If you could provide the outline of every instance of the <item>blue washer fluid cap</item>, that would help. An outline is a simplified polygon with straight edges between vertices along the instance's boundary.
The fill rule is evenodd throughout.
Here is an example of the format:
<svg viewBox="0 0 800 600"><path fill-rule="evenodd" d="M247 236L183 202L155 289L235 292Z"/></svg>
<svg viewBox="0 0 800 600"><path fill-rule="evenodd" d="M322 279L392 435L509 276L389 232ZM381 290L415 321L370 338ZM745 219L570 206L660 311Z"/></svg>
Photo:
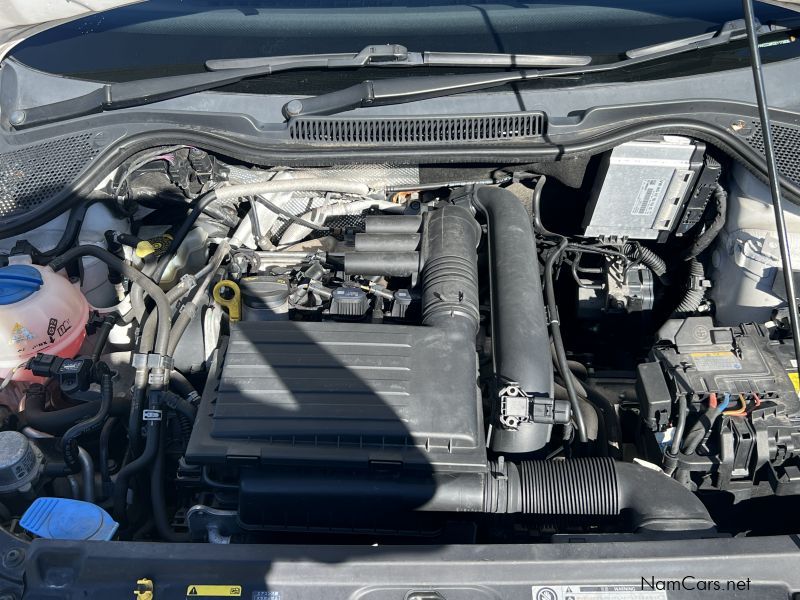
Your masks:
<svg viewBox="0 0 800 600"><path fill-rule="evenodd" d="M39 290L43 283L42 275L34 266L19 264L0 268L0 305L7 305L19 302L27 298L35 292Z"/></svg>
<svg viewBox="0 0 800 600"><path fill-rule="evenodd" d="M85 541L90 540L108 541L112 539L119 526L106 511L95 505L87 502L63 498L41 497L35 500L25 512L19 523L24 529L37 536L48 539Z"/></svg>

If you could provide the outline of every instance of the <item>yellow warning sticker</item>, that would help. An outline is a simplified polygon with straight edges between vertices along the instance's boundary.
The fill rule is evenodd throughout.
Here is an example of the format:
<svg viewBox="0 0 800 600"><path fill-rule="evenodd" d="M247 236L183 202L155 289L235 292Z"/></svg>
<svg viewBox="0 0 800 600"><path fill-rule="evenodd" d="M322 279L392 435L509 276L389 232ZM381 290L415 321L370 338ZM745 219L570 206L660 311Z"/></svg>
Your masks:
<svg viewBox="0 0 800 600"><path fill-rule="evenodd" d="M242 587L235 585L189 585L186 594L187 598L202 597L223 597L227 598L236 597L241 597L242 593Z"/></svg>
<svg viewBox="0 0 800 600"><path fill-rule="evenodd" d="M795 371L788 373L790 379L795 389L796 393L800 394L800 375Z"/></svg>
<svg viewBox="0 0 800 600"><path fill-rule="evenodd" d="M695 368L699 371L729 371L742 369L741 363L736 356L731 352L699 352L689 354L693 361Z"/></svg>

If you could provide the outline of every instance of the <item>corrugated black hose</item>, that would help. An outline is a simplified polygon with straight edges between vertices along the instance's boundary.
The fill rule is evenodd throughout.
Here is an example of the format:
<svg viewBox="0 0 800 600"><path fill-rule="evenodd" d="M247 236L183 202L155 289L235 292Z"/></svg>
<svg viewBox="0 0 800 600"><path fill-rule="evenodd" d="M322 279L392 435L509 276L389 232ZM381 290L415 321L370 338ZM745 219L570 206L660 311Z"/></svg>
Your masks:
<svg viewBox="0 0 800 600"><path fill-rule="evenodd" d="M716 213L713 219L707 226L703 232L696 238L691 246L684 252L684 260L690 260L698 256L710 246L723 228L725 223L727 212L727 204L728 196L726 191L721 184L716 184L712 194L712 198L716 208Z"/></svg>

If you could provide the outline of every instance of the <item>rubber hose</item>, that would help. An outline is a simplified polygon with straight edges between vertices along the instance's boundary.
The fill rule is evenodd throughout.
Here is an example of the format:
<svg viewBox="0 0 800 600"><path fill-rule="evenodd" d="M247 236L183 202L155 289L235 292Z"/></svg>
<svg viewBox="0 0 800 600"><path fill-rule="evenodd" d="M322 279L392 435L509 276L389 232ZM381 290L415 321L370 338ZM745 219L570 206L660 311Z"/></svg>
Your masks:
<svg viewBox="0 0 800 600"><path fill-rule="evenodd" d="M568 360L568 366L570 370L579 380L584 381L588 379L589 373L587 367L581 363L577 361L573 360ZM551 344L551 351L554 355L554 348Z"/></svg>
<svg viewBox="0 0 800 600"><path fill-rule="evenodd" d="M104 424L100 435L98 452L99 460L99 468L102 482L104 487L112 485L109 467L109 446L110 438L114 428L118 421L117 418L112 416Z"/></svg>
<svg viewBox="0 0 800 600"><path fill-rule="evenodd" d="M73 248L51 261L48 266L54 271L58 271L71 261L84 256L91 256L101 260L109 266L143 288L155 302L158 313L158 330L155 347L158 354L165 355L168 345L171 326L170 317L171 312L169 302L165 294L155 282L147 277L140 271L121 260L106 250L93 245L81 245Z"/></svg>
<svg viewBox="0 0 800 600"><path fill-rule="evenodd" d="M553 272L554 266L568 242L566 238L562 238L556 249L551 252L545 263L545 294L551 318L550 326L553 346L559 371L564 381L571 406L579 441L585 444L588 440L586 428L580 408L578 396L568 365L568 361L561 334L560 325L557 317L558 313L554 289Z"/></svg>
<svg viewBox="0 0 800 600"><path fill-rule="evenodd" d="M168 355L173 356L183 335L195 317L198 312L208 299L208 289L212 282L217 270L230 250L230 246L227 240L223 240L218 246L209 263L210 268L199 284L190 302L184 304L178 317L172 325L168 349Z"/></svg>
<svg viewBox="0 0 800 600"><path fill-rule="evenodd" d="M715 525L701 501L691 492L661 472L633 463L617 462L609 458L589 458L549 461L528 461L517 464L509 463L509 490L507 511L543 515L617 515L624 511L630 512L634 530L666 531L713 530Z"/></svg>
<svg viewBox="0 0 800 600"><path fill-rule="evenodd" d="M194 224L205 209L209 205L214 201L218 199L217 192L213 190L201 196L192 204L192 208L188 215L175 232L169 246L167 254L159 259L152 274L152 278L154 282L159 283L169 263L177 250L185 240Z"/></svg>
<svg viewBox="0 0 800 600"><path fill-rule="evenodd" d="M170 379L170 386L172 390L180 396L187 399L190 403L194 404L194 401L200 397L193 385L188 380L185 375L176 369L173 372Z"/></svg>
<svg viewBox="0 0 800 600"><path fill-rule="evenodd" d="M690 247L685 251L684 256L685 260L690 260L698 256L710 246L724 227L727 213L728 197L727 192L719 182L714 189L712 195L716 208L716 215L705 231L698 236Z"/></svg>
<svg viewBox="0 0 800 600"><path fill-rule="evenodd" d="M90 503L94 503L96 498L95 493L95 485L94 476L95 472L94 465L91 455L83 447L77 447L79 469L81 473L82 485L83 489L81 495L83 500Z"/></svg>
<svg viewBox="0 0 800 600"><path fill-rule="evenodd" d="M168 391L162 394L162 403L188 419L192 424L195 421L197 413L197 407L196 407L188 401L180 396Z"/></svg>
<svg viewBox="0 0 800 600"><path fill-rule="evenodd" d="M100 405L95 414L89 419L75 425L65 432L61 440L61 447L66 465L72 474L80 471L80 463L78 459L78 449L77 438L83 435L91 434L102 427L109 415L113 398L113 385L111 372L105 364L101 362L95 367L100 373L101 398Z"/></svg>
<svg viewBox="0 0 800 600"><path fill-rule="evenodd" d="M114 488L113 509L116 520L122 524L127 522L127 495L130 478L149 466L155 459L158 452L160 438L161 420L149 420L147 430L145 447L141 455L124 466L117 475ZM150 394L149 409L158 410L160 406L160 391L152 391Z"/></svg>
<svg viewBox="0 0 800 600"><path fill-rule="evenodd" d="M705 279L705 274L703 265L697 260L693 258L689 263L688 285L680 302L674 312L687 314L693 313L700 307L705 297L706 289L702 287L698 288L694 287L693 282Z"/></svg>
<svg viewBox="0 0 800 600"><path fill-rule="evenodd" d="M621 441L621 426L619 422L619 418L613 402L611 402L605 392L599 387L586 382L582 382L587 394L587 399L602 413L605 426L606 436L609 444L614 443L619 444Z"/></svg>
<svg viewBox="0 0 800 600"><path fill-rule="evenodd" d="M586 431L587 441L598 442L600 426L600 422L598 413L593 405L588 402L585 397L579 397L579 406Z"/></svg>
<svg viewBox="0 0 800 600"><path fill-rule="evenodd" d="M575 389L578 395L580 408L585 425L587 438L590 441L596 441L598 436L600 421L598 410L593 404L589 402L586 393L582 389ZM567 389L563 384L563 380L559 378L554 384L554 398L560 400L569 400ZM574 385L578 382L573 381Z"/></svg>
<svg viewBox="0 0 800 600"><path fill-rule="evenodd" d="M139 352L144 353L148 353L152 351L154 345L156 330L157 316L154 312L150 312L144 320L140 336L139 348ZM189 281L182 279L178 284L165 293L171 306L189 292Z"/></svg>
<svg viewBox="0 0 800 600"><path fill-rule="evenodd" d="M61 237L55 247L43 253L37 257L37 262L42 261L49 261L68 250L76 241L80 233L87 212L90 207L101 200L101 198L90 198L83 202L74 206L71 210L68 219Z"/></svg>
<svg viewBox="0 0 800 600"><path fill-rule="evenodd" d="M117 318L112 314L108 314L104 319L98 330L94 348L91 357L92 363L97 363L100 358L108 340L110 333L114 326Z"/></svg>
<svg viewBox="0 0 800 600"><path fill-rule="evenodd" d="M684 435L688 410L687 400L684 394L678 394L678 421L675 430L671 446L671 452L675 457L680 451L681 443Z"/></svg>
<svg viewBox="0 0 800 600"><path fill-rule="evenodd" d="M97 402L87 402L53 411L45 411L46 397L45 388L40 384L31 384L26 392L25 403L25 410L20 413L20 418L32 428L53 435L61 435L71 427L89 418L98 412ZM114 398L112 402L111 413L118 415L127 414L131 406L127 399Z"/></svg>
<svg viewBox="0 0 800 600"><path fill-rule="evenodd" d="M133 284L129 296L130 302L132 309L122 318L126 323L135 320L142 326L147 309L144 289L141 286ZM152 278L153 273L158 264L144 264L141 269L142 273L148 277Z"/></svg>
<svg viewBox="0 0 800 600"><path fill-rule="evenodd" d="M540 176L535 185L532 202L534 228L540 235L560 238L558 245L553 249L545 262L544 269L544 289L546 304L550 319L549 325L552 339L551 347L558 370L564 380L569 402L571 406L579 440L584 444L587 440L586 430L579 407L579 402L573 379L566 374L570 373L569 363L563 343L558 316L558 309L555 296L553 270L557 261L563 253L568 243L567 238L551 232L544 226L541 216L541 197L546 180L546 176Z"/></svg>
<svg viewBox="0 0 800 600"><path fill-rule="evenodd" d="M132 455L136 455L139 450L139 444L141 420L140 419L142 410L146 397L146 386L135 386L132 393L132 399L128 419L128 429L129 451Z"/></svg>
<svg viewBox="0 0 800 600"><path fill-rule="evenodd" d="M155 528L162 540L172 543L185 542L190 541L189 533L177 533L171 527L167 513L164 485L164 475L166 436L166 428L162 428L159 434L159 442L150 477L150 492L152 512Z"/></svg>

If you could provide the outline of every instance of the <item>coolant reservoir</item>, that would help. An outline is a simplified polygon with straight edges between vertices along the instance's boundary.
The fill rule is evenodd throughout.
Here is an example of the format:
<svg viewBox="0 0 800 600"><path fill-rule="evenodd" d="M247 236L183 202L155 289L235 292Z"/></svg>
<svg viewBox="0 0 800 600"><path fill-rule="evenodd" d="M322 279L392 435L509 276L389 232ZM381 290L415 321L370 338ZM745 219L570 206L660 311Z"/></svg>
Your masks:
<svg viewBox="0 0 800 600"><path fill-rule="evenodd" d="M87 301L81 292L64 277L46 267L18 264L0 268L0 379L11 379L15 381L38 381L28 370L19 368L38 353L46 353L68 358L75 357L86 335L85 328L89 310Z"/></svg>

